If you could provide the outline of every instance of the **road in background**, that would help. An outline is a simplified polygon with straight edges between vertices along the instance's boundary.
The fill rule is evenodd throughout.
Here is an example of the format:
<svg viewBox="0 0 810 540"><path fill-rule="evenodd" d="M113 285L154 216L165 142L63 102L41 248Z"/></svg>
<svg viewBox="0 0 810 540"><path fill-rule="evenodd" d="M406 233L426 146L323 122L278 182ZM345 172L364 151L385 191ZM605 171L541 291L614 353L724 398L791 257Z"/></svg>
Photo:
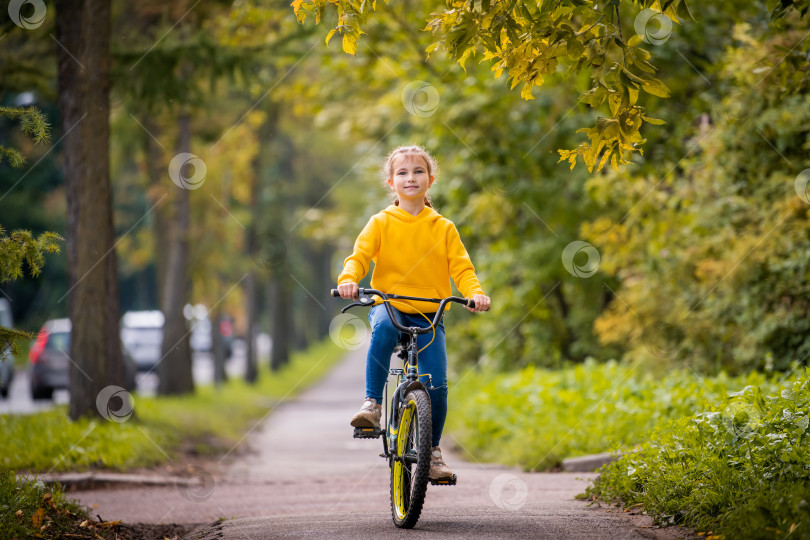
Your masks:
<svg viewBox="0 0 810 540"><path fill-rule="evenodd" d="M23 370L18 368L16 372L7 399L0 399L0 413L28 414L49 409L56 405L69 403L69 394L66 389L54 391L53 400L35 400L31 398L30 382L28 369ZM213 360L210 352L193 352L193 376L196 385L204 385L213 383ZM229 378L244 377L246 366L246 345L244 340L233 340L233 353L226 365L226 372ZM155 396L157 387L158 378L156 373L139 372L136 376L136 394L143 396Z"/></svg>

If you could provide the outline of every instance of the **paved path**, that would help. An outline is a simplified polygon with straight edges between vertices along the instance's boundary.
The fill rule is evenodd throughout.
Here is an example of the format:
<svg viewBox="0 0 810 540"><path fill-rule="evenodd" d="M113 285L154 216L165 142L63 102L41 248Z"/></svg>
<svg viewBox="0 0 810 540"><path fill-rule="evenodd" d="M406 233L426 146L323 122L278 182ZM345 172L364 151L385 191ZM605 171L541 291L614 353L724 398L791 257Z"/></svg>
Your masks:
<svg viewBox="0 0 810 540"><path fill-rule="evenodd" d="M192 532L190 538L391 538L403 536L469 538L598 538L610 539L679 538L683 531L651 529L648 518L626 514L615 509L590 507L572 497L583 490L593 474L576 473L534 474L499 466L470 463L445 449L445 459L459 476L457 487L430 487L419 523L414 531L399 531L391 523L387 463L380 457L381 441L353 440L348 420L362 402L364 348L349 354L323 381L294 400L280 406L247 437L248 449L232 453L208 485L189 488L161 487L99 490L73 493L83 504L96 505L95 512L107 519L120 519L127 523L211 523ZM207 472L197 476L206 480Z"/></svg>

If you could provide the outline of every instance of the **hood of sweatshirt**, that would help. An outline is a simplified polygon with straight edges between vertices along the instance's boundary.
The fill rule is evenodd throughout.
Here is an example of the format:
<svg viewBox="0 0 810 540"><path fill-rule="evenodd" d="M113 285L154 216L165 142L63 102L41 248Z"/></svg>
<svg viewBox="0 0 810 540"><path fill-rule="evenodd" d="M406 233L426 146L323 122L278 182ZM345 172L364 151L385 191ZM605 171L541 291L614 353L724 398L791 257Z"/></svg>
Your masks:
<svg viewBox="0 0 810 540"><path fill-rule="evenodd" d="M443 217L431 207L425 206L417 216L414 216L398 206L394 205L390 205L381 212L404 222L434 221Z"/></svg>

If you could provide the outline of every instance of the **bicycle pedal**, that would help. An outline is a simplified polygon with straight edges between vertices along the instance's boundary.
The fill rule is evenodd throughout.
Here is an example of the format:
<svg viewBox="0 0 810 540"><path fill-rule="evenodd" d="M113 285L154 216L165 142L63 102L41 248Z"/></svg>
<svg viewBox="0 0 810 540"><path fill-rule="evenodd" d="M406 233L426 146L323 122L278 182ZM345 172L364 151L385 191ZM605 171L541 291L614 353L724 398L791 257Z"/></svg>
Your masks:
<svg viewBox="0 0 810 540"><path fill-rule="evenodd" d="M381 429L370 427L355 427L354 430L353 438L367 439L375 439L380 437L384 433Z"/></svg>
<svg viewBox="0 0 810 540"><path fill-rule="evenodd" d="M454 474L452 478L448 478L433 480L435 479L430 479L430 484L440 486L449 486L456 485L457 481L457 476Z"/></svg>

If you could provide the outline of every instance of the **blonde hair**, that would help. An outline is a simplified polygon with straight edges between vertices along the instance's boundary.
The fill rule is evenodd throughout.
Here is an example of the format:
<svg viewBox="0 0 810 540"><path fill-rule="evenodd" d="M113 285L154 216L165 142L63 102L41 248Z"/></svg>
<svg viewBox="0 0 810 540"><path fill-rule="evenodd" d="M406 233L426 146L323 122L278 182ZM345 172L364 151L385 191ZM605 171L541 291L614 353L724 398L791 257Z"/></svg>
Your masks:
<svg viewBox="0 0 810 540"><path fill-rule="evenodd" d="M391 151L387 157L383 170L384 180L387 186L387 180L393 177L393 166L394 160L398 157L406 155L415 155L422 158L425 161L428 175L435 178L438 174L438 164L435 158L428 153L423 147L415 145L409 146L400 146ZM432 208L429 196L426 192L425 197L425 205ZM399 206L399 200L394 191L393 198L393 204Z"/></svg>

